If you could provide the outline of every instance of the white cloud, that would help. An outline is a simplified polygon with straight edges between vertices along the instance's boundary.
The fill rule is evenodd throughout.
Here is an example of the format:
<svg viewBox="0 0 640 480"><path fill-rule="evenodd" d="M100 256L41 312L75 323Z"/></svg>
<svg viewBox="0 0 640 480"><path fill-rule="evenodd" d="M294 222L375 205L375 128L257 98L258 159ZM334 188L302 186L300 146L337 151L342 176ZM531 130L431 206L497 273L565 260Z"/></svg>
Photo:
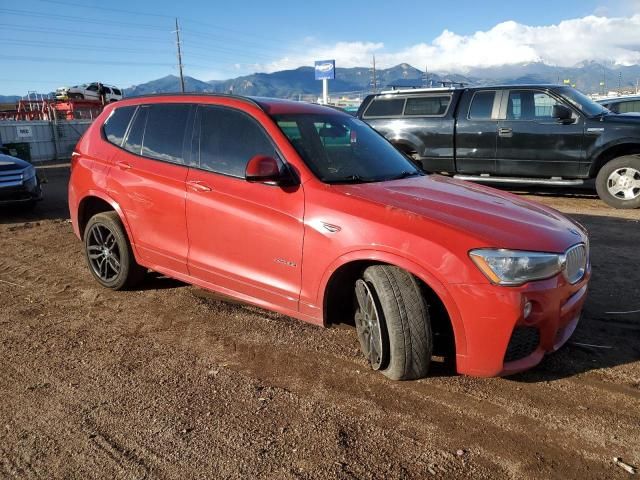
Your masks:
<svg viewBox="0 0 640 480"><path fill-rule="evenodd" d="M540 26L530 26L511 21L503 22L486 31L479 31L469 35L460 35L447 29L431 42L412 45L397 51L388 51L381 42L340 42L333 45L313 47L306 42L303 46L304 53L288 56L268 64L256 65L257 70L269 72L312 64L314 60L335 58L338 67L370 66L372 54L376 54L376 62L381 67L388 67L404 62L422 68L427 64L431 70L463 73L473 67L487 67L538 61L557 66L572 66L584 60L602 61L625 65L640 64L640 13L624 17L608 17L594 15L563 21L556 25ZM640 4L639 0L628 0L635 6Z"/></svg>

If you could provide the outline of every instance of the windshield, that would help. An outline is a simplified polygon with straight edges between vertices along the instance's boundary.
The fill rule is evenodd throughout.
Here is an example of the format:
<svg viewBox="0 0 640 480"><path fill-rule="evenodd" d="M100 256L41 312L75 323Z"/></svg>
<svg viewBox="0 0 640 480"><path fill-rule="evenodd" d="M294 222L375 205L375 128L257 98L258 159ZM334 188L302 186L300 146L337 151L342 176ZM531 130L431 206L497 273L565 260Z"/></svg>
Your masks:
<svg viewBox="0 0 640 480"><path fill-rule="evenodd" d="M558 90L565 98L577 108L579 109L588 116L592 116L610 113L608 109L594 101L580 92L570 87L562 87Z"/></svg>
<svg viewBox="0 0 640 480"><path fill-rule="evenodd" d="M326 183L351 183L376 182L423 175L412 163L409 159L396 150L388 141L365 123L355 118L338 114L291 114L275 115L274 118L280 128L309 167L320 180Z"/></svg>

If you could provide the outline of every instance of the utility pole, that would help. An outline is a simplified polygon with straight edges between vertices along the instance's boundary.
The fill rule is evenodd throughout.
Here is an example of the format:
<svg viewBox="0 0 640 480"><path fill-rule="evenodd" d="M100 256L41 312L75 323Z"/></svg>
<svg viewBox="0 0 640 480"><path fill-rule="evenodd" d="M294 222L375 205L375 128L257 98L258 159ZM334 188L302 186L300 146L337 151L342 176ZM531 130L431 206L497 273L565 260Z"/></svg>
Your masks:
<svg viewBox="0 0 640 480"><path fill-rule="evenodd" d="M183 68L181 52L180 32L178 22L178 18L175 19L176 33L177 55L179 72L180 80L181 92L184 93L185 89L183 73Z"/></svg>
<svg viewBox="0 0 640 480"><path fill-rule="evenodd" d="M622 72L619 72L618 93L621 94L622 94Z"/></svg>
<svg viewBox="0 0 640 480"><path fill-rule="evenodd" d="M430 86L429 81L428 65L425 65L425 70L423 78L423 87L425 87L425 88Z"/></svg>
<svg viewBox="0 0 640 480"><path fill-rule="evenodd" d="M376 68L375 55L373 55L373 61L372 76L372 80L371 84L373 91L373 93L377 93L377 87Z"/></svg>

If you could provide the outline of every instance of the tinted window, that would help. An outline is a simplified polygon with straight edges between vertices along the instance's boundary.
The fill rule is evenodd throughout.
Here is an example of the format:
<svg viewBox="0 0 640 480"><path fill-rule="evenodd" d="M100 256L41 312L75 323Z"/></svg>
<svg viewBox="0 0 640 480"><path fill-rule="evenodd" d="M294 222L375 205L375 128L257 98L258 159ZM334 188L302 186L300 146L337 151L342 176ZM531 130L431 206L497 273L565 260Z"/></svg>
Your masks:
<svg viewBox="0 0 640 480"><path fill-rule="evenodd" d="M105 135L108 141L116 145L121 146L128 126L136 107L122 107L114 110L104 124L103 129Z"/></svg>
<svg viewBox="0 0 640 480"><path fill-rule="evenodd" d="M241 112L225 108L213 107L201 107L199 111L200 134L199 151L200 167L218 173L244 178L246 165L251 158L257 155L265 155L278 158L276 151L266 134L252 118Z"/></svg>
<svg viewBox="0 0 640 480"><path fill-rule="evenodd" d="M145 125L147 120L148 107L139 107L135 116L126 140L124 147L126 150L139 155L141 154L142 144L144 136Z"/></svg>
<svg viewBox="0 0 640 480"><path fill-rule="evenodd" d="M384 138L362 121L347 115L326 113L318 114L287 114L273 116L277 123L308 166L321 181L328 183L352 183L375 182L422 175L413 164Z"/></svg>
<svg viewBox="0 0 640 480"><path fill-rule="evenodd" d="M491 119L492 109L493 111L493 105L496 93L495 91L482 91L480 92L476 92L472 100L468 115L469 119Z"/></svg>
<svg viewBox="0 0 640 480"><path fill-rule="evenodd" d="M103 93L106 94L110 94L112 93L110 88L108 87L103 87Z"/></svg>
<svg viewBox="0 0 640 480"><path fill-rule="evenodd" d="M148 116L143 140L142 155L153 158L174 163L183 163L183 147L191 106L186 104L155 104L147 107L148 111Z"/></svg>
<svg viewBox="0 0 640 480"><path fill-rule="evenodd" d="M406 115L437 116L445 114L450 102L450 96L432 96L434 97L429 97L407 98L404 113Z"/></svg>
<svg viewBox="0 0 640 480"><path fill-rule="evenodd" d="M640 101L630 101L628 102L622 102L617 105L618 109L617 108L617 113L623 113L640 112Z"/></svg>
<svg viewBox="0 0 640 480"><path fill-rule="evenodd" d="M553 107L559 102L545 93L531 90L519 90L517 91L510 91L507 106L506 118L513 120L549 120L553 118Z"/></svg>
<svg viewBox="0 0 640 480"><path fill-rule="evenodd" d="M119 89L113 88L112 90L114 94L119 95L121 95L121 91Z"/></svg>
<svg viewBox="0 0 640 480"><path fill-rule="evenodd" d="M89 91L98 91L98 86L95 84L90 84L86 89Z"/></svg>
<svg viewBox="0 0 640 480"><path fill-rule="evenodd" d="M370 104L365 113L365 117L369 117L398 116L402 115L405 100L396 98L391 99L377 98Z"/></svg>

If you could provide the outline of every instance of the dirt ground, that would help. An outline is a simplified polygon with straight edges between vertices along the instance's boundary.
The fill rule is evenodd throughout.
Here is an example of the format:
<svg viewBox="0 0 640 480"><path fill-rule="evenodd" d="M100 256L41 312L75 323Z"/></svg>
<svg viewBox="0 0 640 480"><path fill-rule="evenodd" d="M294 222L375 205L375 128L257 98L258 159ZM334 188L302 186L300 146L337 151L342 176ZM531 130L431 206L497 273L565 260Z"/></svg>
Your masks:
<svg viewBox="0 0 640 480"><path fill-rule="evenodd" d="M626 478L632 476L613 462L613 456L640 467L640 212L610 210L588 190L576 190L561 196L551 190L530 196L575 217L591 231L593 278L584 316L570 344L530 372L509 378L477 379L455 375L447 365L434 365L432 377L415 382L393 382L369 370L359 353L355 332L347 327L323 329L256 308L224 302L195 287L153 275L136 291L114 292L101 288L91 277L67 219L66 192L67 168L52 166L41 171L47 176L46 199L32 214L0 210L0 478L136 479L153 478L421 478L578 478L583 479Z"/></svg>

